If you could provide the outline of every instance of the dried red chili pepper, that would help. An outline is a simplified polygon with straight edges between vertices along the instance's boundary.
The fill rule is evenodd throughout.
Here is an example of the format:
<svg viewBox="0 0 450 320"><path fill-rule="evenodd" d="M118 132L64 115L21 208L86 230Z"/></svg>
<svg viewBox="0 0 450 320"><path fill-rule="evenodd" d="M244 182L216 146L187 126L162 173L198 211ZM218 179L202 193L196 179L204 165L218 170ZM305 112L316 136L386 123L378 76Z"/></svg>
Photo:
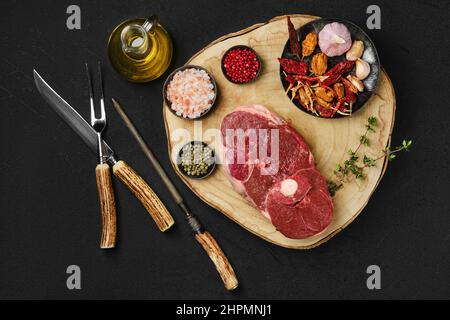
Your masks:
<svg viewBox="0 0 450 320"><path fill-rule="evenodd" d="M333 74L340 73L341 75L352 70L355 64L355 62L353 61L345 60L338 63L332 68L325 73L324 76L330 75Z"/></svg>
<svg viewBox="0 0 450 320"><path fill-rule="evenodd" d="M333 73L335 74L328 75L324 81L323 79L322 85L325 86L329 86L337 82L341 79L342 75L343 74L337 73Z"/></svg>
<svg viewBox="0 0 450 320"><path fill-rule="evenodd" d="M341 112L345 112L346 108L346 105L344 104L347 100L346 101L346 97L342 97L344 98L339 99L337 103L336 104L333 109L334 109L336 113L338 109Z"/></svg>
<svg viewBox="0 0 450 320"><path fill-rule="evenodd" d="M300 59L301 54L301 50L300 43L298 37L297 31L296 31L294 26L291 21L289 16L288 15L287 20L289 36L290 43L291 53L296 56Z"/></svg>
<svg viewBox="0 0 450 320"><path fill-rule="evenodd" d="M328 86L332 85L338 81L339 81L343 74L349 72L353 69L355 62L346 60L342 61L337 64L322 76L327 78L321 82L323 86Z"/></svg>
<svg viewBox="0 0 450 320"><path fill-rule="evenodd" d="M313 108L318 112L320 116L324 117L329 118L333 117L336 112L337 109L331 108L326 108L318 104L314 104Z"/></svg>
<svg viewBox="0 0 450 320"><path fill-rule="evenodd" d="M292 75L287 75L285 78L285 80L291 84L294 84L298 81L294 78L296 77Z"/></svg>
<svg viewBox="0 0 450 320"><path fill-rule="evenodd" d="M281 65L283 69L286 73L290 73L298 75L305 75L308 71L308 64L302 61L293 60L293 59L282 58L278 58L278 60Z"/></svg>
<svg viewBox="0 0 450 320"><path fill-rule="evenodd" d="M344 97L346 101L351 103L355 102L357 97L356 96L355 92L352 87L354 86L346 79L342 79L343 81L345 92L345 97Z"/></svg>
<svg viewBox="0 0 450 320"><path fill-rule="evenodd" d="M298 75L293 75L292 77L297 81L308 84L309 86L313 85L319 81L320 81L321 77L313 77Z"/></svg>

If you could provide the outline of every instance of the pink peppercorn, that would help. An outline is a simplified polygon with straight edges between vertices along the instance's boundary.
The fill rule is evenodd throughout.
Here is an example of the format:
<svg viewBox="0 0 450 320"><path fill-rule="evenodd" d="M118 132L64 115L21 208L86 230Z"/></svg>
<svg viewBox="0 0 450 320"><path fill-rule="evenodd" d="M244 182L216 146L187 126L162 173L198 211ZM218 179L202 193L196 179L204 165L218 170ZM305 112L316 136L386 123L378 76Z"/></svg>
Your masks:
<svg viewBox="0 0 450 320"><path fill-rule="evenodd" d="M258 74L260 67L260 63L258 58L256 54L252 49L243 47L236 47L238 48L233 48L228 51L223 59L223 68L225 74L229 80L235 83L247 83L255 79Z"/></svg>

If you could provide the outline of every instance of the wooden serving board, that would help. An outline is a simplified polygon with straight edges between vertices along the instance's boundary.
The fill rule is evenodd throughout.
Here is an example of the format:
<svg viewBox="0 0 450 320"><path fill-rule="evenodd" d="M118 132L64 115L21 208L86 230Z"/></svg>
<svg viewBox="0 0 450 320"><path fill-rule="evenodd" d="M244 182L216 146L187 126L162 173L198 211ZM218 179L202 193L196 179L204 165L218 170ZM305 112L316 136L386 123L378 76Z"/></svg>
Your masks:
<svg viewBox="0 0 450 320"><path fill-rule="evenodd" d="M176 155L181 145L190 140L203 140L217 149L220 141L212 129L219 129L223 117L239 105L261 104L274 111L291 124L307 141L315 158L318 169L327 179L333 177L333 171L338 163L342 163L347 157L346 151L358 145L360 135L364 133L366 120L370 116L377 116L379 124L377 132L370 135L371 145L363 151L375 157L389 144L395 116L395 93L391 82L384 69L380 74L380 78L377 90L365 106L351 117L330 120L313 117L298 109L285 94L279 76L279 65L277 59L281 54L288 38L286 16L280 16L273 19L267 23L258 24L238 32L221 37L193 56L187 63L204 67L214 76L219 89L219 93L215 108L201 121L190 121L177 118L165 105L163 111L169 150L173 167L187 186L203 200L249 231L270 242L287 248L302 249L312 248L326 242L355 219L366 205L386 170L387 162L380 161L375 168L368 169L366 180L348 183L337 193L333 200L335 207L333 221L325 231L318 235L300 240L286 238L256 209L234 190L221 167L205 180L191 180L182 175L176 167ZM245 44L253 48L262 59L263 70L258 79L253 83L245 85L236 85L227 81L221 71L221 59L224 52L233 45ZM296 28L318 17L303 15L290 15Z"/></svg>

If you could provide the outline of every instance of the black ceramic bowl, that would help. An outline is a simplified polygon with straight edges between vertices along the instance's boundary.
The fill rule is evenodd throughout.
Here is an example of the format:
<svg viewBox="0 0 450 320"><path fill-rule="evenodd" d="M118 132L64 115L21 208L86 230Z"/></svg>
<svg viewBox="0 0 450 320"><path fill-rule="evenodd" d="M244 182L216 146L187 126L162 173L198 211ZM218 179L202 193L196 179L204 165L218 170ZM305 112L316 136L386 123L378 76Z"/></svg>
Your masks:
<svg viewBox="0 0 450 320"><path fill-rule="evenodd" d="M178 153L177 158L177 166L180 172L187 177L191 179L203 179L207 177L213 172L216 167L216 159L214 149L208 145L204 142L196 141L190 141L182 146ZM202 175L197 176L189 175L186 172L181 162L181 158L183 151L184 147L188 145L198 145L200 144L204 147L209 147L212 151L212 164L209 165L208 168L207 172Z"/></svg>
<svg viewBox="0 0 450 320"><path fill-rule="evenodd" d="M352 40L359 40L364 42L365 49L361 59L369 63L370 67L370 73L364 81L365 90L357 95L357 99L352 108L353 113L361 109L371 96L377 85L380 71L380 63L378 54L374 44L367 34L358 26L348 21L337 18L322 18L307 23L297 30L298 35L301 43L309 32L314 32L318 35L325 25L334 22L338 22L344 24L349 30L351 34ZM346 59L345 54L335 57L328 57L328 70L340 62ZM281 57L285 58L296 59L291 53L290 44L288 38ZM294 99L292 102L301 110L306 113L319 117L322 117L320 115L316 115L304 108L298 99ZM284 80L284 74L280 65L280 76L285 92L290 84ZM315 53L321 52L318 43L314 53L304 59L305 62L309 63ZM333 119L342 117L346 117L337 113L336 113L334 117L328 119Z"/></svg>
<svg viewBox="0 0 450 320"><path fill-rule="evenodd" d="M196 120L202 118L214 108L218 93L218 88L214 78L212 76L205 68L199 66L193 65L185 65L185 66L175 69L167 78L164 83L163 88L163 94L164 100L167 106L172 113L178 117L188 120ZM214 91L215 95L213 99L212 104L210 108L206 110L197 117L192 118L186 117L181 116L183 115L179 115L172 109L171 104L167 97L167 94L166 90L168 85L174 76L178 71L182 71L187 69L191 69L191 68L205 71L208 75L210 78L210 80L214 87Z"/></svg>
<svg viewBox="0 0 450 320"><path fill-rule="evenodd" d="M222 72L226 79L232 83L237 84L246 84L254 82L257 79L261 72L262 67L262 63L260 58L256 52L255 50L250 47L243 45L237 45L230 48L226 51L222 57L221 62L221 66ZM227 75L226 70L224 66L224 60L228 53L235 49L247 49L255 53L257 59L259 63L259 67L255 77L251 80L247 82L236 82L234 81Z"/></svg>

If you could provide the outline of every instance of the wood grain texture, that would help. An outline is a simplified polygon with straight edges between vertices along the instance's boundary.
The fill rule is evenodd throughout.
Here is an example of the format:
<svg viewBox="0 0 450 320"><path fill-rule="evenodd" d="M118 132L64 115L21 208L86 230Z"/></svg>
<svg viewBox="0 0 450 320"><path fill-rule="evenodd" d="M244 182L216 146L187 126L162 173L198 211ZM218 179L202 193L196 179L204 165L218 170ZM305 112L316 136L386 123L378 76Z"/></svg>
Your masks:
<svg viewBox="0 0 450 320"><path fill-rule="evenodd" d="M173 218L159 198L151 188L128 164L123 161L118 161L113 167L113 173L138 199L147 210L155 222L160 231L167 231L174 223Z"/></svg>
<svg viewBox="0 0 450 320"><path fill-rule="evenodd" d="M209 129L218 129L224 116L240 105L262 104L278 114L287 121L305 138L311 148L318 169L328 179L332 177L336 165L346 159L348 149L356 147L359 142L359 136L363 133L368 116L377 116L379 124L377 132L370 136L371 146L363 149L368 155L377 156L389 144L395 116L395 93L391 82L385 71L381 72L378 87L366 105L351 117L330 120L313 117L298 109L285 94L279 75L279 65L277 61L288 38L286 17L275 17L268 23L258 24L238 32L227 35L215 41L192 57L187 63L203 66L215 77L219 90L219 94L216 107L208 116L201 121L187 121L174 116L165 105L163 111L172 165L177 173L187 186L203 200L249 231L266 240L284 247L298 249L312 248L326 242L353 221L365 207L386 169L388 163L381 161L367 172L367 179L347 184L333 199L335 207L333 221L325 231L318 235L303 240L291 239L284 236L255 208L233 189L222 169L217 171L206 180L189 180L176 169L176 154L182 144L190 140L203 140L217 149L220 139ZM222 74L220 63L223 53L230 47L239 44L251 46L262 59L263 70L259 78L253 83L245 85L236 85L228 82ZM296 28L319 17L301 15L290 15Z"/></svg>
<svg viewBox="0 0 450 320"><path fill-rule="evenodd" d="M238 285L238 281L234 271L232 267L227 258L211 234L207 232L199 233L195 234L195 238L207 253L210 258L214 264L227 290L234 290Z"/></svg>
<svg viewBox="0 0 450 320"><path fill-rule="evenodd" d="M111 181L110 168L108 164L98 164L95 171L99 200L101 209L102 227L102 231L100 247L104 249L114 248L116 243L116 206L114 193L112 183Z"/></svg>

